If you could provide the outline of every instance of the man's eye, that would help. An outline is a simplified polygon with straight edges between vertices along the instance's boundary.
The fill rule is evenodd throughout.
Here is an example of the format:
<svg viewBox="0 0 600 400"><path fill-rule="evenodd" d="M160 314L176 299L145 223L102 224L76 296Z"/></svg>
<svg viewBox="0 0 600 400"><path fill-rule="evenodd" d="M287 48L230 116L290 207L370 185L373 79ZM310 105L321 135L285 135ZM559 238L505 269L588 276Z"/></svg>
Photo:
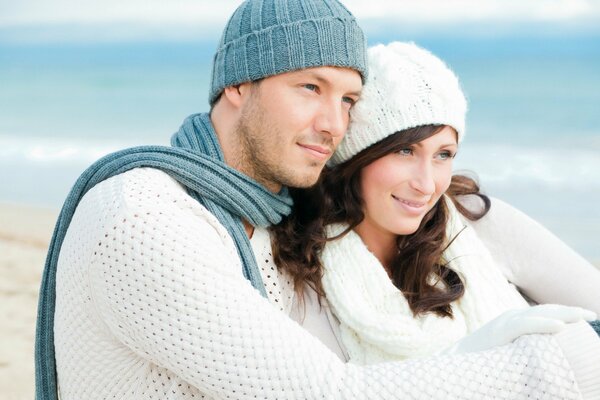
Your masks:
<svg viewBox="0 0 600 400"><path fill-rule="evenodd" d="M319 88L316 85L312 84L304 84L303 86L307 89L313 91L315 91Z"/></svg>
<svg viewBox="0 0 600 400"><path fill-rule="evenodd" d="M356 100L350 97L345 96L342 100L346 103L352 106L356 103Z"/></svg>

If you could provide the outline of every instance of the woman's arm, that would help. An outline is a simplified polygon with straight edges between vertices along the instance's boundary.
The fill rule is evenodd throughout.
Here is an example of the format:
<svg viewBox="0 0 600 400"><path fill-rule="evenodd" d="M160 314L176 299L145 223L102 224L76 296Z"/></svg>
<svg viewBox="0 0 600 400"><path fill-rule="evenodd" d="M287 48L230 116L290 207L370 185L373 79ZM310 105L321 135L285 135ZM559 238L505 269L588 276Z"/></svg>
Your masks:
<svg viewBox="0 0 600 400"><path fill-rule="evenodd" d="M491 197L491 208L487 215L478 221L470 222L480 238L490 251L494 259L502 269L507 279L518 287L524 294L537 303L554 303L584 307L600 314L600 270L592 265L544 227L517 209L498 199ZM476 209L482 205L477 196L464 196L459 199L468 209Z"/></svg>

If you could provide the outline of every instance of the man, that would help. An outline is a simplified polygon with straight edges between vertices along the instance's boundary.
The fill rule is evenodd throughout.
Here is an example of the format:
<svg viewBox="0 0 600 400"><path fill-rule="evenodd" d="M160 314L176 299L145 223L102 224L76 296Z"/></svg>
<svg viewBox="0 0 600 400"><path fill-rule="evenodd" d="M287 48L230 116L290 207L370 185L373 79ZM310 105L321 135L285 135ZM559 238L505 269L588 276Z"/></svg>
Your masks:
<svg viewBox="0 0 600 400"><path fill-rule="evenodd" d="M526 397L530 386L559 391L546 398L576 398L579 389L572 376L560 376L555 365L569 362L554 339L526 339L507 347L477 354L362 367L345 364L318 339L289 319L292 287L279 285L268 257L266 226L277 223L291 205L284 186L306 187L312 185L348 127L350 106L358 99L363 79L367 78L364 37L352 15L336 0L248 0L237 9L227 25L214 61L210 99L212 113L190 116L173 139L174 148L147 147L127 150L105 157L82 175L66 202L50 249L41 295L36 348L37 397L72 399L171 399L194 398L225 399L402 398L406 397L475 398L504 393L513 398ZM480 369L490 366L498 371L491 377L479 376Z"/></svg>

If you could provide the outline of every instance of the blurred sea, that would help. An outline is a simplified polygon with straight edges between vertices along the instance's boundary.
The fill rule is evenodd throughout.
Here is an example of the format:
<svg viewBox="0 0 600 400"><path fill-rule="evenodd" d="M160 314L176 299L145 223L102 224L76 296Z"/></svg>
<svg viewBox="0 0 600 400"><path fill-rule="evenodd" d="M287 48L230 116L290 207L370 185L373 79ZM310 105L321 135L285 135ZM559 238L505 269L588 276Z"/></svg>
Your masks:
<svg viewBox="0 0 600 400"><path fill-rule="evenodd" d="M561 37L481 37L424 37L414 40L444 59L460 77L470 104L466 138L456 161L457 169L476 171L485 192L508 201L542 223L591 261L600 259L600 35ZM75 179L94 160L106 153L127 146L146 144L166 144L188 114L208 110L207 98L210 67L215 42L142 43L18 44L0 43L0 201L59 208ZM381 37L372 40L371 44L407 37Z"/></svg>

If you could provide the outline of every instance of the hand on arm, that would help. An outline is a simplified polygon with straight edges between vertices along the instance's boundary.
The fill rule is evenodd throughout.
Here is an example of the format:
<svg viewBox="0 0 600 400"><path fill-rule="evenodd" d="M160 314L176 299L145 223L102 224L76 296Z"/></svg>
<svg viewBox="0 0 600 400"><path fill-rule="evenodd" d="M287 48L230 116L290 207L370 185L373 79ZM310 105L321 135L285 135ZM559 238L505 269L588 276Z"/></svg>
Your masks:
<svg viewBox="0 0 600 400"><path fill-rule="evenodd" d="M566 324L573 324L583 320L591 321L597 318L594 312L576 307L548 304L516 310L511 310L504 313L485 324L474 332L460 340L453 346L443 352L443 354L451 354L475 352L490 349L497 346L502 346L512 342L523 335L540 334L553 334L562 331Z"/></svg>
<svg viewBox="0 0 600 400"><path fill-rule="evenodd" d="M600 314L600 270L592 265L544 227L520 211L499 199L491 198L491 208L488 214L478 221L469 222L501 268L507 279L536 303L549 303L583 307ZM470 209L476 209L480 206L475 196L462 196L459 201Z"/></svg>

